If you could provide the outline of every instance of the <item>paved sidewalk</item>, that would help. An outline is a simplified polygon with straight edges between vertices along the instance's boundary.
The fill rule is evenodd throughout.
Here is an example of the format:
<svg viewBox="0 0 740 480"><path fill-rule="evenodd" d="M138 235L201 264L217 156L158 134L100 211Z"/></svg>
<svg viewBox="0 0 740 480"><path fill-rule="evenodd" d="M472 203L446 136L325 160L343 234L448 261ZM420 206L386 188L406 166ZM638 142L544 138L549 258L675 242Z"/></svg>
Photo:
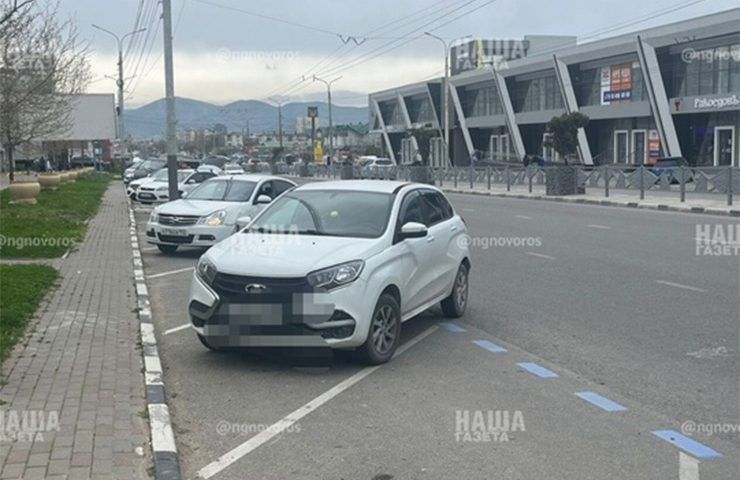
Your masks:
<svg viewBox="0 0 740 480"><path fill-rule="evenodd" d="M146 406L135 292L126 197L120 183L112 183L104 197L98 214L90 222L84 243L59 264L60 276L59 286L48 298L25 346L21 342L3 365L3 377L8 382L0 387L0 479L150 479L146 469L151 465L148 430L145 416Z"/></svg>

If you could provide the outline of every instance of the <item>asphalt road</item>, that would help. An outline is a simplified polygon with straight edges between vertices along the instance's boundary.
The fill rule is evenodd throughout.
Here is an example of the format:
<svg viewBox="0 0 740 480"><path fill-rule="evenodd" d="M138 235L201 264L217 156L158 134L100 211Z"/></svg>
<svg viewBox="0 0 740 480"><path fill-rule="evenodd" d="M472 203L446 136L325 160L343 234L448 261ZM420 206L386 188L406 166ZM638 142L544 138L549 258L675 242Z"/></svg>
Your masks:
<svg viewBox="0 0 740 480"><path fill-rule="evenodd" d="M465 219L472 237L473 260L470 306L465 317L451 328L436 309L404 324L405 351L386 366L368 370L344 353L328 359L313 359L311 368L303 368L306 359L207 352L188 329L171 330L187 323L187 294L191 271L201 252L189 250L170 257L146 247L143 256L167 388L185 478L264 479L565 479L679 479L679 448L651 433L663 430L681 431L682 424L720 425L726 432L694 433L693 439L723 455L700 462L701 479L735 479L740 473L740 256L696 256L696 224L729 225L734 221L722 217L450 194L455 208ZM518 419L509 425L507 438L465 438L489 412ZM575 395L592 391L625 409L607 412ZM276 435L257 432L282 420L286 430ZM144 246L143 227L149 211L139 208L140 237ZM558 377L543 379L517 364L534 363L535 372Z"/></svg>

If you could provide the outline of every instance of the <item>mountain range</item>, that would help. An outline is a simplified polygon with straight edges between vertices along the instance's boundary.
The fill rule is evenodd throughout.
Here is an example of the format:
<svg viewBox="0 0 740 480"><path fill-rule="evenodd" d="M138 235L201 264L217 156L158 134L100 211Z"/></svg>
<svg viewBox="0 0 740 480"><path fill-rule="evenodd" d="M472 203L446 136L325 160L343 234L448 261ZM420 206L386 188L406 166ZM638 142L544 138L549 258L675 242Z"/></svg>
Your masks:
<svg viewBox="0 0 740 480"><path fill-rule="evenodd" d="M188 98L176 97L175 105L178 131L190 128L211 128L217 124L225 124L229 131L242 132L248 128L252 134L278 131L278 107L258 100L240 100L224 105L218 105ZM124 115L125 127L127 133L138 139L143 139L163 137L165 130L165 101L163 98L134 109L126 110ZM282 105L283 127L284 131L289 132L295 131L297 117L305 117L309 106L318 106L319 116L317 127L328 125L328 104L324 102L295 102ZM334 125L368 122L368 111L366 107L341 106L333 104L332 112Z"/></svg>

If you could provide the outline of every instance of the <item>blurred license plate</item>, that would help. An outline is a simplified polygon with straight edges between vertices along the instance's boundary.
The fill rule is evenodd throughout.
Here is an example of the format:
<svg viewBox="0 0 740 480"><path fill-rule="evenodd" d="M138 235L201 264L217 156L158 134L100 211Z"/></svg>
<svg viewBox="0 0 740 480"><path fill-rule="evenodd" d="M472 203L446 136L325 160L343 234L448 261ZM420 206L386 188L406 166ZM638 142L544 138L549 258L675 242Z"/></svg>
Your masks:
<svg viewBox="0 0 740 480"><path fill-rule="evenodd" d="M188 235L186 230L178 229L165 229L167 228L162 229L162 235L175 236L186 236Z"/></svg>

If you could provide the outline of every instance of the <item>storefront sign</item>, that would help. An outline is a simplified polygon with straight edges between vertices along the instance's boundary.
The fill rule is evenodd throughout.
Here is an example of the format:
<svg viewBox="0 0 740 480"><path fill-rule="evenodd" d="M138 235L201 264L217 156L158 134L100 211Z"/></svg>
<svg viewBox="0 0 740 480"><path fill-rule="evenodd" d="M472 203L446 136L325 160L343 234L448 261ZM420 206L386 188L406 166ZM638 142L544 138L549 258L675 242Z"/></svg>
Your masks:
<svg viewBox="0 0 740 480"><path fill-rule="evenodd" d="M601 71L601 105L607 105L625 103L631 103L633 67L632 63L614 65L607 67L603 67Z"/></svg>
<svg viewBox="0 0 740 480"><path fill-rule="evenodd" d="M648 164L654 164L656 160L660 155L661 144L659 135L657 130L651 129L649 132L648 147L649 157Z"/></svg>
<svg viewBox="0 0 740 480"><path fill-rule="evenodd" d="M694 99L694 109L721 109L727 107L740 106L740 100L737 95L733 95L729 96L709 98L705 97L699 97Z"/></svg>

